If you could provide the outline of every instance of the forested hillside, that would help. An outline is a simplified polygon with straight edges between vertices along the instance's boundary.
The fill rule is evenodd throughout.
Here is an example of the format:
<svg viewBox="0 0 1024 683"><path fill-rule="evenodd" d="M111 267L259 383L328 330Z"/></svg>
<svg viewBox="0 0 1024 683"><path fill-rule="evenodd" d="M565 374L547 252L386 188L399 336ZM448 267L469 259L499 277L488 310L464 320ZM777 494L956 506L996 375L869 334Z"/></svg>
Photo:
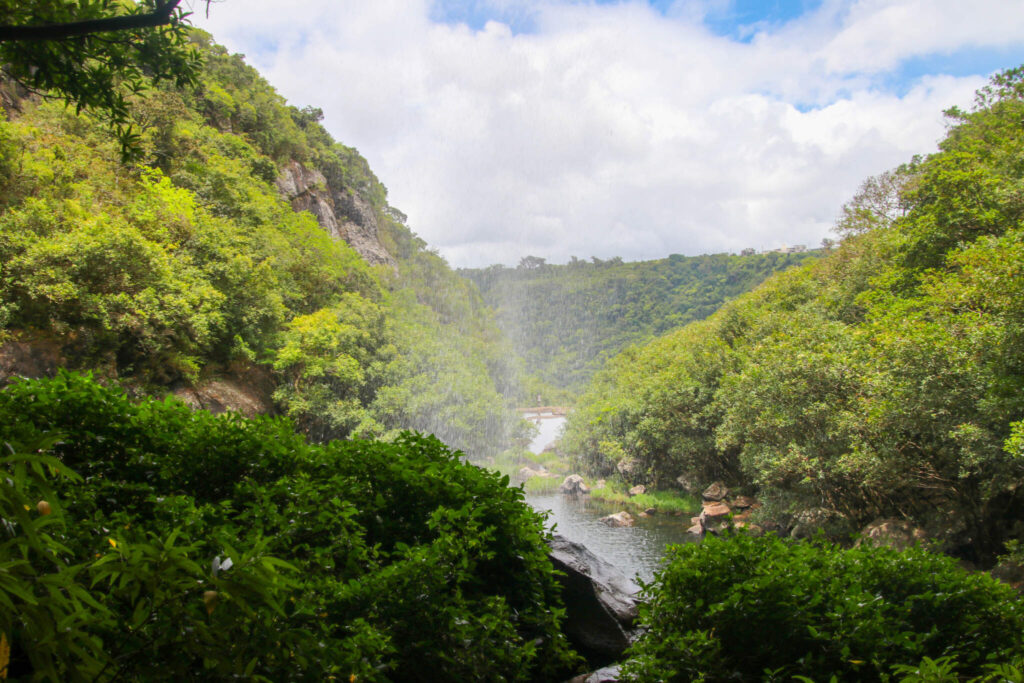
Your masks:
<svg viewBox="0 0 1024 683"><path fill-rule="evenodd" d="M147 394L174 391L197 405L239 406L222 398L226 393L245 396L248 405L289 415L312 438L392 436L405 427L430 432L475 456L489 453L509 442L519 424L503 396L512 380L499 332L477 292L405 226L402 214L388 205L386 190L357 151L334 141L319 123L320 111L290 107L239 55L230 55L200 31L191 32L191 42L203 64L194 83L149 85L126 95L129 154L125 157L125 132L7 82L4 99L10 119L0 123L0 343L0 369L6 375L37 371L47 374L59 366L90 370Z"/></svg>
<svg viewBox="0 0 1024 683"><path fill-rule="evenodd" d="M695 486L721 478L763 498L776 519L812 508L839 528L854 530L877 518L902 518L924 526L951 551L978 561L990 560L1009 540L1024 537L1024 344L1024 164L1024 68L1001 73L980 93L972 111L949 110L949 130L937 153L869 181L844 211L838 226L842 246L826 258L776 276L708 318L615 357L592 382L569 421L564 447L593 472L626 471L637 479L669 486L680 476Z"/></svg>
<svg viewBox="0 0 1024 683"><path fill-rule="evenodd" d="M665 259L640 262L623 262L620 258L588 261L576 259L565 265L548 264L538 257L527 257L515 268L496 265L483 269L461 269L457 271L477 284L486 303L495 310L498 325L511 341L531 381L524 383L525 398L534 399L535 394L566 395L556 389L577 393L608 358L632 344L644 342L690 322L707 317L728 300L754 287L769 275L799 263L820 252L737 255L721 254L692 257L673 255Z"/></svg>

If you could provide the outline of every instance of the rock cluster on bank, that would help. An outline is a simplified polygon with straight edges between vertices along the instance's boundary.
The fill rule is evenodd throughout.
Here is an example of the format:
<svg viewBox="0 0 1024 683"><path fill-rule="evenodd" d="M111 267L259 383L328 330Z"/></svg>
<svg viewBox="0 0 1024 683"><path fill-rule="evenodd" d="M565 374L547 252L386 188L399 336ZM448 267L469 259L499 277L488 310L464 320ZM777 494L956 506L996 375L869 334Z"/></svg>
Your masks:
<svg viewBox="0 0 1024 683"><path fill-rule="evenodd" d="M730 526L737 528L745 528L754 533L759 533L763 530L759 526L749 523L751 512L761 506L759 502L748 496L737 495L730 498L730 490L721 482L714 482L702 492L702 510L698 516L691 518L692 526L688 529L689 533L701 536L707 533L717 533Z"/></svg>

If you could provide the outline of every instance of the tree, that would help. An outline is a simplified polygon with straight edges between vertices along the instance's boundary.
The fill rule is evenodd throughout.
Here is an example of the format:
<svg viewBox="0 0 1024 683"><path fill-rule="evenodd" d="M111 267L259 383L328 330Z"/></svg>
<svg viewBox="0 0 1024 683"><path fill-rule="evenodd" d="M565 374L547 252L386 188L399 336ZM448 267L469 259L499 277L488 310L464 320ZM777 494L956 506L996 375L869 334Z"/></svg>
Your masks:
<svg viewBox="0 0 1024 683"><path fill-rule="evenodd" d="M911 162L867 179L862 183L856 195L842 207L842 211L834 229L842 238L863 233L876 228L887 227L906 214L909 209L906 193L913 188L921 158L915 157Z"/></svg>
<svg viewBox="0 0 1024 683"><path fill-rule="evenodd" d="M38 0L26 3L13 0L0 0L0 62L5 76L32 92L61 98L78 111L89 111L106 121L114 131L126 158L133 156L137 149L138 138L131 125L127 96L143 89L147 83L170 81L180 88L195 83L200 63L199 52L188 43L186 13L179 6L181 0L148 0L114 3L85 0Z"/></svg>
<svg viewBox="0 0 1024 683"><path fill-rule="evenodd" d="M518 268L523 269L534 269L539 268L545 265L546 259L539 257L529 255L521 258Z"/></svg>

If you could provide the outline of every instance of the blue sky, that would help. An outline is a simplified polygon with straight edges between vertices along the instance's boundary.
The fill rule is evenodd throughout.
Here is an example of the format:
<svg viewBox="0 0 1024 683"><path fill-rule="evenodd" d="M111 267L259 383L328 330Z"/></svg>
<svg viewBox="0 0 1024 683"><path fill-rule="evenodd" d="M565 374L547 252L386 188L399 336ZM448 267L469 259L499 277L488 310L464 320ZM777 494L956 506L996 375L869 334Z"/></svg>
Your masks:
<svg viewBox="0 0 1024 683"><path fill-rule="evenodd" d="M946 127L941 112L951 106L970 107L974 92L994 72L1024 63L1024 2L1001 0L668 0L293 0L285 14L276 0L226 0L195 20L233 51L243 53L292 104L322 107L327 127L338 140L361 151L389 190L389 201L409 216L409 225L454 265L514 264L527 253L564 263L570 256L636 259L818 243L829 234L842 205L867 177L934 150Z"/></svg>
<svg viewBox="0 0 1024 683"><path fill-rule="evenodd" d="M703 23L715 34L730 37L741 41L748 40L754 27L783 24L821 6L820 0L737 0L733 2L714 3L707 8ZM537 29L532 20L534 8L527 3L478 1L474 0L438 0L431 5L431 19L445 23L463 23L475 30L481 30L488 21L497 21L505 23L516 33L528 33ZM677 11L680 3L669 0L650 0L647 5L664 16L670 17ZM606 5L615 4L621 0L597 0L593 5Z"/></svg>

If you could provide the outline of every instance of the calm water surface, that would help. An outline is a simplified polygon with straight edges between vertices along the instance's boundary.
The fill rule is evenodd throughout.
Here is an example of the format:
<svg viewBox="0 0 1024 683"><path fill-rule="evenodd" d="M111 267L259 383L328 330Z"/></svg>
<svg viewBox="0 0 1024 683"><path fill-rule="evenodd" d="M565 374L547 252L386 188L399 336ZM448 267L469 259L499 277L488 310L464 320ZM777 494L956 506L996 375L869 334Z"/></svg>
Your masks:
<svg viewBox="0 0 1024 683"><path fill-rule="evenodd" d="M597 556L615 566L627 577L633 578L638 576L645 581L651 580L668 544L693 542L694 538L685 532L689 525L689 516L654 516L646 518L637 518L635 526L614 528L600 522L601 517L617 512L622 508L591 500L588 496L576 497L553 493L549 494L527 494L526 501L536 509L549 512L547 527L575 542L581 543ZM530 444L529 450L537 454L558 438L565 418L541 419L539 426L541 431Z"/></svg>
<svg viewBox="0 0 1024 683"><path fill-rule="evenodd" d="M638 577L649 582L663 555L667 544L693 542L694 537L686 533L690 517L656 516L636 519L636 526L614 528L598 521L600 517L619 511L617 507L590 500L588 496L576 497L556 493L548 494L527 495L526 501L536 509L549 511L548 528L555 526L555 532L584 545L597 556L615 566L628 578Z"/></svg>

